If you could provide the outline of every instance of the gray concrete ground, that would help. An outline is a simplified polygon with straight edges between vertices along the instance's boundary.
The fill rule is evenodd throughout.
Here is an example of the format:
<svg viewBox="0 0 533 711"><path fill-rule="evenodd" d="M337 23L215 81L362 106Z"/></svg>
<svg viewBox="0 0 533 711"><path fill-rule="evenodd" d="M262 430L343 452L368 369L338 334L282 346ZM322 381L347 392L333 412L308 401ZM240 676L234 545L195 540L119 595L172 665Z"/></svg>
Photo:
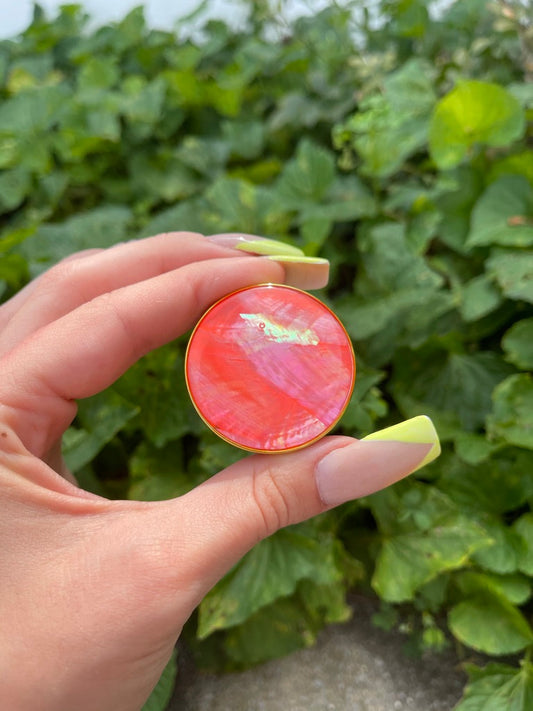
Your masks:
<svg viewBox="0 0 533 711"><path fill-rule="evenodd" d="M417 659L408 658L403 650L405 636L381 631L372 625L370 617L375 608L374 601L356 598L354 602L354 617L348 624L329 627L323 631L316 646L242 673L223 675L204 674L196 671L188 660L181 657L180 672L176 689L169 711L452 711L461 695L465 680L452 653Z"/></svg>

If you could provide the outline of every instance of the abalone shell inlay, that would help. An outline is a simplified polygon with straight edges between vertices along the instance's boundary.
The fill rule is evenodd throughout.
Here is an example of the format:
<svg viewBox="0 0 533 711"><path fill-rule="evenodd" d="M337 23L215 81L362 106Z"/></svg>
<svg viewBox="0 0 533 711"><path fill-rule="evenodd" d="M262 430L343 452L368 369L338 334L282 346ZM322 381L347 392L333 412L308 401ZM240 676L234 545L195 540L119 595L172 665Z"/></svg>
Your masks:
<svg viewBox="0 0 533 711"><path fill-rule="evenodd" d="M186 377L190 395L199 414L212 429L231 443L246 449L265 452L278 452L301 447L314 441L330 430L340 418L350 398L355 378L355 360L350 340L338 318L319 300L302 291L281 285L263 285L244 289L229 295L218 302L202 317L191 337L186 358Z"/></svg>

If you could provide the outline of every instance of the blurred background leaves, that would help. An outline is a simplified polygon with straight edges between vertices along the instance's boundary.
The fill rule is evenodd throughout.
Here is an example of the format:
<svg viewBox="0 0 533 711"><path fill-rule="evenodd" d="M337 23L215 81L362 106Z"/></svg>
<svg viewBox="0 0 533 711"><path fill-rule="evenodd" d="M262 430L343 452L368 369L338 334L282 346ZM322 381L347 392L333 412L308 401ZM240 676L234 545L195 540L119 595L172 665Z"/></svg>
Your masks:
<svg viewBox="0 0 533 711"><path fill-rule="evenodd" d="M343 319L356 347L359 379L339 432L359 436L413 414L431 414L445 444L442 458L406 482L278 534L258 546L206 597L185 633L200 665L229 669L241 668L312 644L323 624L348 619L347 592L355 586L384 600L376 624L411 630L411 649L439 651L454 637L457 644L493 656L525 653L520 665L469 666L470 681L457 711L486 711L487 693L495 710L529 711L533 703L531 579L533 575L533 117L533 14L530 0L459 0L438 9L421 0L333 3L321 12L288 21L282 3L246 2L247 20L240 27L196 16L194 33L184 20L175 31L150 30L139 7L117 23L90 30L82 7L66 4L52 20L36 5L32 24L17 39L0 41L0 293L4 300L53 263L75 251L171 230L252 232L289 241L332 261L331 285L321 295ZM182 377L185 337L144 358L106 392L80 404L78 417L65 436L65 456L84 486L104 495L152 500L179 495L243 455L204 429L191 407ZM149 708L163 709L176 667L173 660Z"/></svg>

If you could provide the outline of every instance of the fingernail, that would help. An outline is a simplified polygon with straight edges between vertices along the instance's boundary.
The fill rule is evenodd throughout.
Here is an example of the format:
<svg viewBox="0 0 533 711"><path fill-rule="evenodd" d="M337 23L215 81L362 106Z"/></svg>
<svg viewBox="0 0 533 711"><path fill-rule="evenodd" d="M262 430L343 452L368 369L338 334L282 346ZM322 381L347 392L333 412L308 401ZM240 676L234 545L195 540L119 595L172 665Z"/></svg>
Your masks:
<svg viewBox="0 0 533 711"><path fill-rule="evenodd" d="M431 447L426 456L418 465L417 469L421 468L435 459L440 455L441 449L438 435L431 419L427 416L421 415L402 422L390 427L375 432L363 438L363 441L396 441L417 444L431 444Z"/></svg>
<svg viewBox="0 0 533 711"><path fill-rule="evenodd" d="M327 285L329 277L329 263L328 259L301 256L277 254L275 255L270 255L265 258L278 262L284 267L285 273L285 283L292 286L305 290L310 290L323 288Z"/></svg>
<svg viewBox="0 0 533 711"><path fill-rule="evenodd" d="M208 236L205 238L219 245L252 254L263 255L288 255L299 256L304 254L302 250L292 245L279 241L248 234L240 233L228 233Z"/></svg>
<svg viewBox="0 0 533 711"><path fill-rule="evenodd" d="M330 452L318 462L315 472L317 486L322 502L328 506L335 506L345 502L371 494L398 481L434 460L440 453L440 445L437 433L430 419L425 416L419 416L369 435L361 440Z"/></svg>

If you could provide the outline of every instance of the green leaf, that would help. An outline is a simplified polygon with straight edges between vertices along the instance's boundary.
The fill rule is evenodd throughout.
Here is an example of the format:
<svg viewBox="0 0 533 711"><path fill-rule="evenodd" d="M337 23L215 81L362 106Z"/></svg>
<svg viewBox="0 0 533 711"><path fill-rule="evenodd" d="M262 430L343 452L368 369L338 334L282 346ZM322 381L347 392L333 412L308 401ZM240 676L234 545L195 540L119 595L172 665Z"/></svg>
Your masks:
<svg viewBox="0 0 533 711"><path fill-rule="evenodd" d="M479 81L463 81L439 102L435 108L431 121L429 136L430 149L433 160L441 170L451 168L459 164L474 145L479 143L491 146L506 146L521 136L525 127L524 113L520 103L504 88L496 84Z"/></svg>
<svg viewBox="0 0 533 711"><path fill-rule="evenodd" d="M176 650L174 650L171 657L164 670L156 686L142 708L142 711L165 711L172 697L178 671L177 654Z"/></svg>
<svg viewBox="0 0 533 711"><path fill-rule="evenodd" d="M239 666L248 666L290 654L299 649L311 646L315 642L317 633L320 627L295 599L280 599L259 610L247 619L239 626L228 631L225 641L226 650L231 659Z"/></svg>
<svg viewBox="0 0 533 711"><path fill-rule="evenodd" d="M483 424L492 406L491 395L496 385L502 381L512 370L497 354L487 351L473 354L443 353L431 348L426 348L410 354L400 351L395 358L392 390L405 415L409 416L415 412L419 413L428 410L429 414L438 420L440 416L447 414L463 428L468 431L474 431Z"/></svg>
<svg viewBox="0 0 533 711"><path fill-rule="evenodd" d="M346 600L346 591L345 586L337 582L327 585L320 585L311 580L306 579L301 581L298 586L298 592L306 609L313 617L317 617L322 621L329 624L347 622L352 616L353 612L351 607Z"/></svg>
<svg viewBox="0 0 533 711"><path fill-rule="evenodd" d="M307 647L314 643L318 632L325 623L335 623L346 622L352 615L352 609L346 602L346 589L340 582L324 585L305 578L298 585L296 594L290 598L282 598L256 612L240 626L229 629L226 634L226 642L229 655L240 666L258 663L273 658L285 655L303 647Z"/></svg>
<svg viewBox="0 0 533 711"><path fill-rule="evenodd" d="M141 134L137 133L137 137L149 136L152 128L159 120L163 111L166 89L166 85L162 78L146 83L136 76L123 81L122 88L123 93L120 108L122 114L131 124L144 124L145 131Z"/></svg>
<svg viewBox="0 0 533 711"><path fill-rule="evenodd" d="M502 176L489 186L477 202L472 213L471 228L466 244L467 247L496 244L507 246L528 246L533 244L533 188L525 177L520 175Z"/></svg>
<svg viewBox="0 0 533 711"><path fill-rule="evenodd" d="M335 168L335 164L333 156L330 152L304 138L298 145L294 158L286 164L275 186L276 193L282 205L288 209L298 210L302 209L302 203L313 203L322 200L333 183Z"/></svg>
<svg viewBox="0 0 533 711"><path fill-rule="evenodd" d="M120 75L116 57L90 57L83 64L77 78L78 88L81 92L102 89L108 90L118 82Z"/></svg>
<svg viewBox="0 0 533 711"><path fill-rule="evenodd" d="M0 108L0 137L9 136L14 136L23 140L30 140L37 137L41 131L47 132L65 111L65 101L68 100L69 94L65 86L45 86L28 92L23 92L3 102Z"/></svg>
<svg viewBox="0 0 533 711"><path fill-rule="evenodd" d="M520 509L533 495L533 479L530 474L533 467L533 452L513 448L508 448L480 462L473 462L474 466L470 466L453 457L448 458L442 457L439 465L440 473L437 486L459 505L461 510L473 516L486 518L488 513L497 516Z"/></svg>
<svg viewBox="0 0 533 711"><path fill-rule="evenodd" d="M533 632L527 621L520 611L502 595L487 590L486 592L458 603L449 611L448 622L451 630L455 637L468 646L478 651L488 654L500 655L516 653L533 644Z"/></svg>
<svg viewBox="0 0 533 711"><path fill-rule="evenodd" d="M429 18L428 9L425 2L421 0L400 0L399 2L385 3L385 11L389 8L392 14L392 22L394 31L398 33L401 37L415 38L423 36L426 31Z"/></svg>
<svg viewBox="0 0 533 711"><path fill-rule="evenodd" d="M384 347L388 349L383 358L385 362L389 359L396 345L394 338L403 335L410 344L424 342L430 334L435 333L435 318L451 310L454 304L452 295L440 288L443 282L442 277L428 265L427 261L408 244L404 225L388 222L374 225L358 238L358 246L361 256L361 262L354 288L356 295L338 301L336 310L351 336L357 341L375 335L382 338ZM370 357L379 364L374 353Z"/></svg>
<svg viewBox="0 0 533 711"><path fill-rule="evenodd" d="M209 233L237 231L254 234L276 234L288 226L289 221L284 212L273 198L271 189L261 186L257 186L247 181L229 178L224 176L219 178L204 192L208 204L205 213L205 221Z"/></svg>
<svg viewBox="0 0 533 711"><path fill-rule="evenodd" d="M521 536L525 544L522 550L522 553L519 559L518 568L524 573L530 576L533 576L533 513L528 512L522 515L513 525L513 530L520 536Z"/></svg>
<svg viewBox="0 0 533 711"><path fill-rule="evenodd" d="M359 436L370 433L375 429L374 424L377 419L384 417L387 413L388 407L380 391L375 385L383 379L385 373L366 368L359 361L355 385L352 397L342 419L343 433L353 433Z"/></svg>
<svg viewBox="0 0 533 711"><path fill-rule="evenodd" d="M511 299L523 300L533 304L533 250L509 250L497 249L486 263L487 274L494 276L506 296Z"/></svg>
<svg viewBox="0 0 533 711"><path fill-rule="evenodd" d="M307 221L311 219L326 219L332 222L340 222L349 221L364 217L373 217L376 212L376 202L369 189L355 175L342 178L337 178L332 184L322 204L301 204L300 209L302 214L300 219Z"/></svg>
<svg viewBox="0 0 533 711"><path fill-rule="evenodd" d="M182 200L189 197L197 192L200 184L193 172L176 159L160 156L155 157L139 152L131 156L129 168L131 175L131 186L143 200L152 197L154 203L164 200L166 202L172 202L178 199ZM183 202L177 208L183 207Z"/></svg>
<svg viewBox="0 0 533 711"><path fill-rule="evenodd" d="M481 668L470 665L466 667L470 680L466 687L464 696L454 711L529 711L533 706L533 667L529 662L524 661L520 670L515 667L493 663Z"/></svg>
<svg viewBox="0 0 533 711"><path fill-rule="evenodd" d="M197 462L199 468L206 476L210 476L219 471L242 459L246 455L243 451L222 440L210 430L204 427L199 442L199 454Z"/></svg>
<svg viewBox="0 0 533 711"><path fill-rule="evenodd" d="M461 300L459 307L461 315L466 322L472 322L476 321L490 313L500 306L503 300L501 292L487 275L483 274L469 281L463 288L460 296Z"/></svg>
<svg viewBox="0 0 533 711"><path fill-rule="evenodd" d="M507 356L507 360L523 370L533 370L533 318L519 320L505 333L502 339L502 346Z"/></svg>
<svg viewBox="0 0 533 711"><path fill-rule="evenodd" d="M334 141L338 147L349 141L363 160L362 171L368 175L383 178L388 177L400 168L406 158L425 145L428 136L429 120L435 100L435 96L431 80L432 69L422 60L413 59L387 77L383 94L374 94L364 100L358 112L342 126L335 128Z"/></svg>
<svg viewBox="0 0 533 711"><path fill-rule="evenodd" d="M199 74L191 69L166 70L163 75L173 98L180 106L189 110L207 106L211 106L224 116L237 116L241 107L244 78L241 74L234 77L234 82L224 86L220 76L218 82Z"/></svg>
<svg viewBox="0 0 533 711"><path fill-rule="evenodd" d="M406 238L408 243L417 254L425 254L432 240L437 237L440 231L440 225L442 218L442 214L438 211L432 208L428 208L415 213L409 223Z"/></svg>
<svg viewBox="0 0 533 711"><path fill-rule="evenodd" d="M259 194L256 186L245 181L222 177L211 185L206 194L207 199L212 209L211 219L214 231L237 230L239 225L243 232L254 233L258 231L258 204Z"/></svg>
<svg viewBox="0 0 533 711"><path fill-rule="evenodd" d="M199 173L207 177L212 178L219 174L229 158L230 150L230 146L227 141L208 137L201 137L189 135L184 138L176 152L176 156L187 166L194 169Z"/></svg>
<svg viewBox="0 0 533 711"><path fill-rule="evenodd" d="M315 125L319 122L323 112L323 108L320 103L312 99L307 94L297 90L286 94L280 97L277 109L274 113L270 122L270 126L273 131L277 131L288 126L299 126L311 127Z"/></svg>
<svg viewBox="0 0 533 711"><path fill-rule="evenodd" d="M65 257L77 251L90 248L110 246L125 239L131 219L131 211L125 207L107 205L78 215L73 216L61 223L43 225L19 247L20 253L27 259L32 276L36 276Z"/></svg>
<svg viewBox="0 0 533 711"><path fill-rule="evenodd" d="M465 517L457 516L444 521L431 530L402 533L390 538L385 539L377 558L375 571L372 581L372 586L383 599L392 602L402 602L412 599L416 590L442 572L459 568L467 564L470 555L477 549L487 544L488 538L483 529Z"/></svg>
<svg viewBox="0 0 533 711"><path fill-rule="evenodd" d="M516 374L503 381L495 390L493 396L494 404L492 413L487 419L487 425L489 433L492 437L502 439L509 443L521 447L533 449L533 377L529 374Z"/></svg>
<svg viewBox="0 0 533 711"><path fill-rule="evenodd" d="M193 232L208 233L207 206L203 200L193 198L179 203L176 205L160 212L155 215L148 222L140 232L140 237L146 237L173 231L179 226L179 229Z"/></svg>
<svg viewBox="0 0 533 711"><path fill-rule="evenodd" d="M104 392L82 401L78 404L78 420L82 429L68 431L69 435L65 438L63 452L67 466L74 472L80 469L94 458L99 451L139 412L139 408L123 398L114 389L110 388Z"/></svg>
<svg viewBox="0 0 533 711"><path fill-rule="evenodd" d="M158 448L148 442L143 442L139 445L130 459L130 485L128 491L128 498L133 500L150 501L166 500L183 495L193 487L192 477L185 470L183 442L179 440Z"/></svg>
<svg viewBox="0 0 533 711"><path fill-rule="evenodd" d="M491 182L497 179L503 175L513 175L524 176L533 187L533 150L525 150L505 156L499 160L496 160L491 166L490 172L488 177Z"/></svg>
<svg viewBox="0 0 533 711"><path fill-rule="evenodd" d="M231 121L225 121L222 125L222 133L230 148L232 155L249 160L256 158L260 156L264 146L265 134L265 127L261 122L252 120L248 121L242 121L235 120Z"/></svg>
<svg viewBox="0 0 533 711"><path fill-rule="evenodd" d="M161 447L171 441L191 432L197 431L200 423L188 396L185 381L183 356L174 346L170 345L148 354L128 371L115 385L116 390L124 397L138 406L138 416L132 424L135 429L141 429L146 437L157 447Z"/></svg>
<svg viewBox="0 0 533 711"><path fill-rule="evenodd" d="M455 438L455 450L459 458L468 464L476 465L487 460L495 452L499 449L501 445L488 441L485 436L466 432L460 432Z"/></svg>
<svg viewBox="0 0 533 711"><path fill-rule="evenodd" d="M30 191L32 184L32 180L31 173L21 166L16 168L0 173L0 213L9 212L18 207Z"/></svg>
<svg viewBox="0 0 533 711"><path fill-rule="evenodd" d="M510 528L498 520L483 518L483 526L490 536L492 540L491 545L476 552L472 555L472 560L483 569L503 575L504 574L515 573L519 568L519 562L524 553L524 546L523 539Z"/></svg>
<svg viewBox="0 0 533 711"><path fill-rule="evenodd" d="M351 298L338 302L336 312L341 319L350 335L357 342L382 332L391 320L399 320L400 316L422 300L422 293L420 289L410 289L398 290L396 293L379 298L375 298L367 302Z"/></svg>
<svg viewBox="0 0 533 711"><path fill-rule="evenodd" d="M260 543L205 597L200 606L198 634L199 638L204 638L216 630L235 626L241 623L257 611L281 597L286 597L294 592L299 581L306 579L310 579L319 584L328 584L339 580L340 574L335 564L332 540L326 537L321 540L306 535L306 527L301 527L282 530Z"/></svg>
<svg viewBox="0 0 533 711"><path fill-rule="evenodd" d="M470 227L471 212L484 186L483 175L470 164L459 165L455 170L447 172L445 178L441 177L439 188L435 201L442 215L439 227L439 238L443 243L459 253L464 253L468 251L465 246Z"/></svg>
<svg viewBox="0 0 533 711"><path fill-rule="evenodd" d="M25 260L17 254L11 254L6 256L2 256L0 260L0 279L5 286L9 286L11 289L16 290L20 288L26 282L28 277L27 272L27 266Z"/></svg>
<svg viewBox="0 0 533 711"><path fill-rule="evenodd" d="M450 499L433 488L410 482L405 482L398 487L378 493L369 498L369 504L377 520L382 540L382 544L376 559L376 566L371 585L382 598L390 602L400 602L412 599L416 590L443 572L461 567L467 564L472 553L490 543L490 538L483 528L470 518L459 513Z"/></svg>
<svg viewBox="0 0 533 711"><path fill-rule="evenodd" d="M526 576L518 574L512 575L500 575L483 572L483 573L467 570L459 572L455 575L454 582L459 588L463 596L468 597L472 597L480 594L484 594L488 591L492 591L499 595L503 595L511 604L520 605L528 601L531 595L531 583Z"/></svg>
<svg viewBox="0 0 533 711"><path fill-rule="evenodd" d="M68 109L69 103L69 93L65 86L42 87L29 92L23 92L3 102L0 106L0 146L3 141L10 146L9 152L0 148L0 167L23 167L27 170L34 170L45 173L51 168L51 149L50 132L55 122L59 121Z"/></svg>
<svg viewBox="0 0 533 711"><path fill-rule="evenodd" d="M520 101L521 105L525 108L529 108L533 107L533 85L530 81L522 83L513 83L509 85L508 90Z"/></svg>
<svg viewBox="0 0 533 711"><path fill-rule="evenodd" d="M381 294L391 294L403 289L408 290L416 289L419 293L423 290L433 289L442 285L443 281L442 277L432 269L423 257L415 253L407 242L404 225L391 222L383 222L372 227L364 239L360 239L358 245L364 259L363 264L364 272L359 277L356 287L359 293L369 294L370 289Z"/></svg>

